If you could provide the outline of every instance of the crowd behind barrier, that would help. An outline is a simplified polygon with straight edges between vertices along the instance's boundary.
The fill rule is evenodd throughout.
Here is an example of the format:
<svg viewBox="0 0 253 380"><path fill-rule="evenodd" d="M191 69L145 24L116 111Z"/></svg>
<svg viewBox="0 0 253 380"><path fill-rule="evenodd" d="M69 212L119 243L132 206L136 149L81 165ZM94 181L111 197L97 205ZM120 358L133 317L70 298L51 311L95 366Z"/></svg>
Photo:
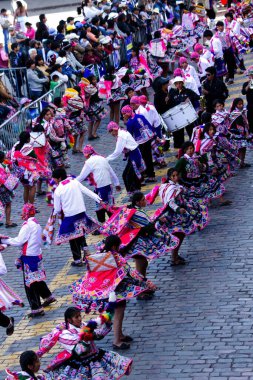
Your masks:
<svg viewBox="0 0 253 380"><path fill-rule="evenodd" d="M66 87L67 86L62 83L53 90L47 92L38 99L29 104L23 108L19 109L6 120L0 120L0 148L6 151L6 150L10 149L17 140L20 132L26 129L31 124L31 120L38 116L43 106L43 102L47 103L51 100L56 89L60 89L61 96L62 96ZM117 69L120 65L120 62L125 61L130 59L133 43L142 42L147 43L147 31L146 27L142 27L133 35L120 40L119 56L114 50L101 64L89 65L85 66L87 70L98 77L98 80L105 72L105 67L108 65L113 66ZM30 98L30 93L27 75L27 68L23 67L18 68L1 68L2 78L2 82L8 90L12 97L16 99L18 104L22 97ZM152 33L160 27L160 18L156 17L150 24L150 29ZM68 87L73 87L73 85L77 85L80 79L77 76L75 83L69 81L67 84Z"/></svg>
<svg viewBox="0 0 253 380"><path fill-rule="evenodd" d="M63 96L65 89L65 85L61 83L53 90L49 91L38 99L30 103L22 108L9 118L1 124L0 129L0 149L6 151L10 150L14 144L18 139L19 134L23 131L31 129L32 120L37 117L45 106L52 101L53 96L56 88L61 97Z"/></svg>

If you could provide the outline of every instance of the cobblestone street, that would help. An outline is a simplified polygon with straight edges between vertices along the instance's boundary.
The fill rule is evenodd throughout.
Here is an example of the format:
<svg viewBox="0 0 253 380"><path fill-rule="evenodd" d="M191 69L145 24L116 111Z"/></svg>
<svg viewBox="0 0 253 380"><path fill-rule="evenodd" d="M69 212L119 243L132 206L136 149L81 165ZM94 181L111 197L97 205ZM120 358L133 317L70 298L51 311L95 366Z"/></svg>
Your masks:
<svg viewBox="0 0 253 380"><path fill-rule="evenodd" d="M210 208L210 223L204 231L186 238L181 251L189 263L184 267L170 268L170 257L162 257L151 263L148 270L148 276L159 288L152 301L140 301L132 300L128 303L124 326L127 333L135 338L130 350L122 354L134 358L133 372L128 380L182 380L186 379L199 380L217 379L222 380L246 380L253 379L252 355L253 279L253 225L252 221L253 209L253 167L241 170L226 185L226 198L233 201L232 206L219 208L215 202ZM19 354L26 349L37 350L41 336L50 331L55 325L63 320L64 311L71 302L68 285L83 275L84 269L70 267L71 255L68 244L44 250L44 261L50 289L53 290L58 302L46 309L46 316L32 321L26 318L28 307L22 282L22 273L16 270L14 261L18 254L17 249L11 247L2 252L9 272L3 279L24 299L26 305L23 309L16 307L9 311L8 315L15 317L16 330L12 337L6 337L4 328L0 330L1 347L0 345L0 380L4 379L4 371L6 367L17 368ZM13 229L0 228L0 233L7 233L13 236L17 234L22 223L20 216L22 203L22 187L20 184L12 207L13 221L18 223L18 227ZM92 144L99 153L106 155L114 150L115 140L106 133L105 121L99 131L101 138ZM38 198L36 204L40 211L37 217L43 227L50 213L44 198ZM227 110L234 97L239 96L245 77L236 75L235 83L230 89L230 97L227 103ZM68 172L74 174L78 174L83 164L83 155L71 156L71 167ZM103 348L112 349L112 332L98 345ZM120 159L112 164L120 178L125 163ZM58 350L58 346L42 359L42 369ZM117 205L127 202L126 194L123 190L117 197ZM175 159L175 152L172 148L167 155L168 167ZM86 198L89 212L94 213L94 203ZM247 152L247 162L253 163L253 152ZM91 236L87 239L90 244L99 241L98 237ZM158 178L166 174L166 169L156 171ZM251 55L246 57L246 67L252 59ZM153 186L145 186L144 191L148 192Z"/></svg>

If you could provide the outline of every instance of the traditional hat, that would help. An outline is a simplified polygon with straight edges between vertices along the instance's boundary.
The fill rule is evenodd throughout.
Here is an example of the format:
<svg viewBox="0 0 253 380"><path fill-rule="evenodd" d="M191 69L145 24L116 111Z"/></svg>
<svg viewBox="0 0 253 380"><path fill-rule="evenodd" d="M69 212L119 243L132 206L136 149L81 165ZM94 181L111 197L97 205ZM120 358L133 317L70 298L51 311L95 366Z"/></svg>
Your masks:
<svg viewBox="0 0 253 380"><path fill-rule="evenodd" d="M109 132L113 130L118 130L120 128L118 124L115 122L111 121L107 126L107 131Z"/></svg>
<svg viewBox="0 0 253 380"><path fill-rule="evenodd" d="M133 96L130 100L130 104L135 104L140 105L140 101L139 96Z"/></svg>
<svg viewBox="0 0 253 380"><path fill-rule="evenodd" d="M141 95L140 97L139 95L140 104L142 105L146 105L148 101L147 97L145 95Z"/></svg>
<svg viewBox="0 0 253 380"><path fill-rule="evenodd" d="M199 59L200 56L199 55L197 52L192 52L190 56L191 59Z"/></svg>
<svg viewBox="0 0 253 380"><path fill-rule="evenodd" d="M125 106L121 109L121 112L124 116L125 114L128 115L132 116L134 113L131 107L132 106L127 105Z"/></svg>
<svg viewBox="0 0 253 380"><path fill-rule="evenodd" d="M34 205L30 203L25 203L27 204L24 204L22 211L22 219L24 220L28 220L28 218L35 215L36 211L35 207Z"/></svg>

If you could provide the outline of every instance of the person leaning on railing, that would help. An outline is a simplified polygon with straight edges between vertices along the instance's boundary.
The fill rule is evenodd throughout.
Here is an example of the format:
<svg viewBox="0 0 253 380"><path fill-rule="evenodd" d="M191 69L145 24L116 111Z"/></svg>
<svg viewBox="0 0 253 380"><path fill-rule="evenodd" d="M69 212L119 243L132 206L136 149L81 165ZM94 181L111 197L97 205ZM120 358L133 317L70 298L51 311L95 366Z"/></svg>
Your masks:
<svg viewBox="0 0 253 380"><path fill-rule="evenodd" d="M31 60L28 60L26 64L27 70L27 77L30 91L31 99L35 100L42 96L44 92L44 85L48 84L49 80L50 79L46 78L42 72L37 70L36 67L35 62Z"/></svg>

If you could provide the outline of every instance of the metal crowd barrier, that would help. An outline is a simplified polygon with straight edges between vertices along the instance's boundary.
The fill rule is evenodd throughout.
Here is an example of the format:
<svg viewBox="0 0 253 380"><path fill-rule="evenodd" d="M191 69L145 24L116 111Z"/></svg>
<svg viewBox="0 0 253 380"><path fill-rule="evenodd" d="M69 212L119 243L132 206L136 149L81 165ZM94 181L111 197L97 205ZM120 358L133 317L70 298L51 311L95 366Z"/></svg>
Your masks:
<svg viewBox="0 0 253 380"><path fill-rule="evenodd" d="M43 108L45 108L48 103L52 102L53 98L56 93L61 97L62 97L65 91L66 86L61 82L55 89L48 92L39 98L20 110L7 120L0 125L0 149L6 151L10 150L17 140L19 135L22 131L31 129L32 121L35 118L39 115Z"/></svg>
<svg viewBox="0 0 253 380"><path fill-rule="evenodd" d="M0 72L3 72L4 74L1 79L3 83L7 88L13 97L21 98L24 97L28 97L29 99L29 89L27 77L27 70L24 66L19 68L0 68Z"/></svg>

